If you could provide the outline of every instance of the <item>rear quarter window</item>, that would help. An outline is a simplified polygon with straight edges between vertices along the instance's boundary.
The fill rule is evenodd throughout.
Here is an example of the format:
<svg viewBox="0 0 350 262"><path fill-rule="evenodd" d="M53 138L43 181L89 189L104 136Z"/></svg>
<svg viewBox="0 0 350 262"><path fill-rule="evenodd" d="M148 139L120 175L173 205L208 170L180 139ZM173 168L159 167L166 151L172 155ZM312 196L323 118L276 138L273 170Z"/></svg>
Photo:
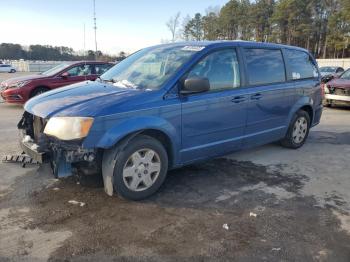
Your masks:
<svg viewBox="0 0 350 262"><path fill-rule="evenodd" d="M301 79L316 78L318 77L318 73L317 68L309 54L303 51L286 49L288 50L285 50L286 57L289 66L288 79L296 80Z"/></svg>
<svg viewBox="0 0 350 262"><path fill-rule="evenodd" d="M258 85L276 83L282 82L286 81L285 68L284 62L281 50L277 49L261 49L248 48L244 50L245 58L247 66L247 71L250 85Z"/></svg>

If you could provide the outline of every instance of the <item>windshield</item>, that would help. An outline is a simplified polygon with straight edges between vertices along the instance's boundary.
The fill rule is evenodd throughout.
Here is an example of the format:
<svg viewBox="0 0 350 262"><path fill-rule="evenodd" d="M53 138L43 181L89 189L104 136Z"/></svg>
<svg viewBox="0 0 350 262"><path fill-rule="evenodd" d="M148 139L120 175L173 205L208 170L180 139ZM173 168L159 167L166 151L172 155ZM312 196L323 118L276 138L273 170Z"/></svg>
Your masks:
<svg viewBox="0 0 350 262"><path fill-rule="evenodd" d="M345 79L350 80L350 70L348 70L344 72L340 77L341 79Z"/></svg>
<svg viewBox="0 0 350 262"><path fill-rule="evenodd" d="M336 69L337 68L331 67L321 67L320 70L320 72L334 72Z"/></svg>
<svg viewBox="0 0 350 262"><path fill-rule="evenodd" d="M43 75L49 76L54 75L56 74L70 65L71 64L65 63L61 63L63 64L60 64L46 71L41 73Z"/></svg>
<svg viewBox="0 0 350 262"><path fill-rule="evenodd" d="M158 90L166 81L170 79L179 68L191 58L193 54L203 49L205 47L195 46L172 46L167 45L163 46L153 47L141 50L130 56L109 70L101 76L101 81L107 81L118 87L151 90Z"/></svg>

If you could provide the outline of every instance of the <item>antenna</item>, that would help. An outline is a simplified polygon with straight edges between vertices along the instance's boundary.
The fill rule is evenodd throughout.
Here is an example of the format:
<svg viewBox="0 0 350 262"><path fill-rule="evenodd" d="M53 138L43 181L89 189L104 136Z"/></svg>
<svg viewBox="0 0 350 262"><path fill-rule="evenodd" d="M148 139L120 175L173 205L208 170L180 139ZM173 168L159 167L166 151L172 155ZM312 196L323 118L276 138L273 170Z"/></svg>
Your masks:
<svg viewBox="0 0 350 262"><path fill-rule="evenodd" d="M96 15L96 11L95 0L93 0L93 12L94 28L93 26L95 37L95 60L97 60L97 30Z"/></svg>

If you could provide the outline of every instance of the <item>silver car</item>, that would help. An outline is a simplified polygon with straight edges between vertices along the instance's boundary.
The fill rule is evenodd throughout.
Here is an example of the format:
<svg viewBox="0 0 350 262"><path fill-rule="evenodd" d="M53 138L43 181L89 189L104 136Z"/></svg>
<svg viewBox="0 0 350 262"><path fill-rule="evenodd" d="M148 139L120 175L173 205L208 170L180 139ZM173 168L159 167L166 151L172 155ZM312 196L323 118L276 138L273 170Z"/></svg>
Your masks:
<svg viewBox="0 0 350 262"><path fill-rule="evenodd" d="M321 76L323 77L324 76L331 75L335 76L333 75L338 75L338 76L344 72L344 69L342 67L332 66L324 66L326 67L321 67L319 68Z"/></svg>
<svg viewBox="0 0 350 262"><path fill-rule="evenodd" d="M2 72L11 73L15 73L16 71L16 70L12 65L6 64L0 64L0 73Z"/></svg>

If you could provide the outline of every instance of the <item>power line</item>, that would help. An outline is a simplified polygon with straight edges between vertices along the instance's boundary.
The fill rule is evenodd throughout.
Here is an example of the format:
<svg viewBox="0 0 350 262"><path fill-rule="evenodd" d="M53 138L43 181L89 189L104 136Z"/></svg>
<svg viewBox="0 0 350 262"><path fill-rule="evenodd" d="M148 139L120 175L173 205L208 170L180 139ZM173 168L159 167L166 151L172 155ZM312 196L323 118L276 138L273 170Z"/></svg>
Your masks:
<svg viewBox="0 0 350 262"><path fill-rule="evenodd" d="M85 58L86 55L86 35L85 22L83 25L83 54Z"/></svg>

